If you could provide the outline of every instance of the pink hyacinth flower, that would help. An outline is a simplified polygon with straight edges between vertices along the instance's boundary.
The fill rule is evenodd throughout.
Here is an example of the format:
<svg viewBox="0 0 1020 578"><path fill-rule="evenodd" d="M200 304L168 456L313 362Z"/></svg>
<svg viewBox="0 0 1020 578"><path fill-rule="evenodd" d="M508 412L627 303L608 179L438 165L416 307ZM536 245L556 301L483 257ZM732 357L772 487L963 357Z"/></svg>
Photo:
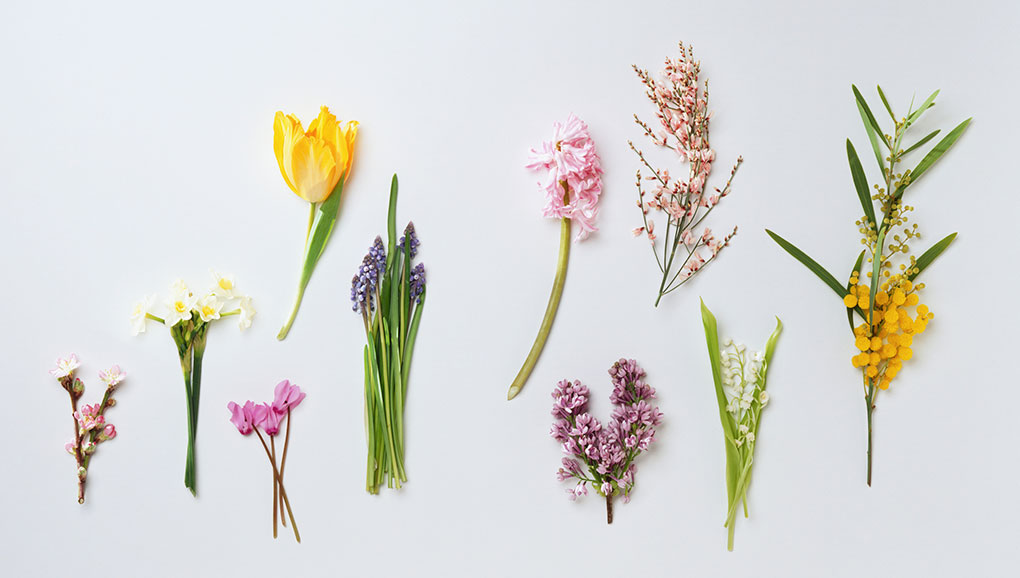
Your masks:
<svg viewBox="0 0 1020 578"><path fill-rule="evenodd" d="M274 391L274 400L271 406L276 413L283 415L301 403L306 395L296 384L292 384L289 380L282 380L276 387Z"/></svg>
<svg viewBox="0 0 1020 578"><path fill-rule="evenodd" d="M229 402L227 406L231 414L230 421L238 430L243 435L248 435L252 432L256 422L256 405L250 400L245 403L243 407L234 402Z"/></svg>

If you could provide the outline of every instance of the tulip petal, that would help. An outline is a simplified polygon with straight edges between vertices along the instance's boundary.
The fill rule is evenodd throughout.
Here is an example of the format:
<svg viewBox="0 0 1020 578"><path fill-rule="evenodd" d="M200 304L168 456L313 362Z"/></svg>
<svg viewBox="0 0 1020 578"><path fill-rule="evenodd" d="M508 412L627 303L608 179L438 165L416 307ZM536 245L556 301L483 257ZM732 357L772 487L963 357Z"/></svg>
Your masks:
<svg viewBox="0 0 1020 578"><path fill-rule="evenodd" d="M294 143L290 155L289 173L296 188L295 192L307 201L313 203L322 202L329 196L339 179L338 168L334 159L332 150L323 140L302 135Z"/></svg>
<svg viewBox="0 0 1020 578"><path fill-rule="evenodd" d="M299 119L291 115L286 115L278 111L274 119L274 150L282 176L290 189L300 195L289 173L289 169L292 165L291 152L295 141L299 135L303 135L303 130Z"/></svg>

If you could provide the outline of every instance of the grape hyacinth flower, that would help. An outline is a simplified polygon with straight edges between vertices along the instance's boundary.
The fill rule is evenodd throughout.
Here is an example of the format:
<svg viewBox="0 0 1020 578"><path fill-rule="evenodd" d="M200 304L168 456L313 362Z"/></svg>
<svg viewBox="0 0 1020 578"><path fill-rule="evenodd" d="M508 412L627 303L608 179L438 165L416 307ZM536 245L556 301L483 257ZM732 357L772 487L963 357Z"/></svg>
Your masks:
<svg viewBox="0 0 1020 578"><path fill-rule="evenodd" d="M106 421L105 412L116 404L113 393L126 378L127 374L117 365L99 372L99 377L107 387L100 403L78 406L78 401L84 394L84 382L74 374L81 365L76 355L72 354L67 358L58 359L56 367L49 372L69 394L75 426L74 435L71 441L65 444L65 450L76 460L78 484L78 503L83 504L85 500L85 486L87 474L91 459L101 443L113 439L117 433L114 425Z"/></svg>
<svg viewBox="0 0 1020 578"><path fill-rule="evenodd" d="M602 188L601 177L601 163L587 125L572 113L564 123L553 123L553 139L543 142L538 149L532 149L526 169L546 171L546 178L538 184L546 194L546 203L543 209L543 217L561 219L560 247L553 287L537 337L522 367L508 390L507 399L511 400L520 393L536 364L550 332L562 296L570 250L571 223L576 221L581 229L573 240L581 241L598 229L595 225Z"/></svg>
<svg viewBox="0 0 1020 578"><path fill-rule="evenodd" d="M667 58L661 78L654 78L648 71L632 66L646 89L646 94L656 107L656 116L661 127L657 131L634 115L635 121L654 145L670 150L689 165L687 178L672 177L668 169L655 169L632 141L627 143L651 174L643 175L640 168L636 174L637 204L642 214L642 226L633 229L634 236L647 236L662 276L655 304L656 308L663 296L675 290L692 278L720 253L729 244L737 229L720 239L713 236L709 227L696 231L707 216L731 190L731 182L743 160L739 156L723 189L705 190L716 154L709 144L709 124L712 114L708 109L707 81L703 86L699 83L700 62L694 59L693 50L680 42L680 57L674 60ZM656 246L655 221L648 216L650 211L661 211L666 222L661 250ZM647 190L642 181L651 182L651 190ZM680 264L674 268L680 247Z"/></svg>
<svg viewBox="0 0 1020 578"><path fill-rule="evenodd" d="M353 311L361 315L367 340L364 350L365 370L365 412L368 452L366 491L376 495L383 484L399 489L407 479L404 467L404 421L403 412L412 355L425 299L426 287L425 267L422 263L412 264L419 251L420 244L414 225L409 221L398 243L396 235L397 176L393 175L387 224L388 244L384 245L381 236L376 238L352 279L350 294Z"/></svg>
<svg viewBox="0 0 1020 578"><path fill-rule="evenodd" d="M254 432L264 448L273 470L273 538L278 536L278 521L286 527L286 518L289 517L296 541L300 543L301 539L283 483L283 479L289 443L292 410L302 402L306 395L297 385L283 379L274 389L274 401L261 404L248 400L243 406L231 401L226 405L231 414L230 421L242 435L247 436ZM280 431L282 422L286 422L282 455L278 466L275 440ZM270 444L266 444L265 437L269 438Z"/></svg>
<svg viewBox="0 0 1020 578"><path fill-rule="evenodd" d="M608 423L603 424L588 412L590 394L588 388L579 381L562 380L551 394L554 400L552 414L555 419L551 432L552 437L562 444L563 451L568 457L562 458L562 466L556 474L559 481L576 481L575 485L567 490L571 501L588 494L588 483L595 492L606 499L607 523L613 522L613 496L620 495L628 503L633 489L636 470L634 459L648 449L655 438L655 427L661 423L662 415L658 408L650 403L655 397L655 390L645 382L645 371L632 359L621 359L610 368L609 373L614 387L610 398L615 407Z"/></svg>
<svg viewBox="0 0 1020 578"><path fill-rule="evenodd" d="M743 503L744 516L748 518L747 492L752 475L754 457L762 410L769 404L769 395L766 390L767 372L783 325L777 316L776 328L767 341L764 352L749 353L745 346L727 339L724 344L725 349L720 348L716 318L702 301L701 308L720 417L725 437L728 510L724 526L728 529L727 549L733 551L736 515L739 507Z"/></svg>

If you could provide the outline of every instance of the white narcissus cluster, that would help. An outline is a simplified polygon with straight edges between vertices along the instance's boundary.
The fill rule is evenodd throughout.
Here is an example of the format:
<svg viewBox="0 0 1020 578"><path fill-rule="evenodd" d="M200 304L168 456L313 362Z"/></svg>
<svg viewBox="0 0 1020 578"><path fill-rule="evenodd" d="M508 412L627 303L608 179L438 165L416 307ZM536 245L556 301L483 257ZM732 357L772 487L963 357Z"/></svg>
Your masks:
<svg viewBox="0 0 1020 578"><path fill-rule="evenodd" d="M206 323L228 316L239 315L239 329L244 330L250 328L255 313L252 298L237 291L233 276L213 271L214 285L207 293L200 297L196 295L183 280L176 280L171 286L171 293L165 302L166 310L162 318L154 313L155 295L146 296L134 304L130 317L133 335L137 335L146 331L146 320L151 319L171 327L183 321L191 320L194 316Z"/></svg>

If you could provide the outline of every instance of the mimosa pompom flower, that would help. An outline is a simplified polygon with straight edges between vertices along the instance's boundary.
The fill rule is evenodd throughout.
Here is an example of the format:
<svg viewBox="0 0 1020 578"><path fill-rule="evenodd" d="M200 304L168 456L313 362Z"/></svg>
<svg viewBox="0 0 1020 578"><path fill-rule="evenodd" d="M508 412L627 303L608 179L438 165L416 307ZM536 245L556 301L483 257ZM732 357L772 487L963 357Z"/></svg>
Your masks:
<svg viewBox="0 0 1020 578"><path fill-rule="evenodd" d="M872 481L873 418L878 391L887 390L906 362L913 357L915 337L923 333L934 316L926 305L920 303L920 294L926 285L915 279L955 240L956 233L949 234L915 258L912 248L922 237L917 224L908 224L913 207L904 203L904 193L948 151L968 127L971 119L964 120L939 141L911 170L898 167L911 152L919 149L939 134L941 130L934 130L908 146L906 136L925 111L935 105L937 89L916 109L911 105L906 115L897 117L880 86L876 87L884 108L894 124L891 134L884 132L860 91L852 84L852 92L881 176L870 190L868 179L853 143L847 138L846 147L851 180L863 214L855 223L864 247L856 259L845 285L808 255L773 231L765 230L781 247L810 270L834 291L846 309L854 346L851 365L861 373L867 420L867 485Z"/></svg>
<svg viewBox="0 0 1020 578"><path fill-rule="evenodd" d="M212 271L214 283L208 291L200 296L195 294L184 281L178 280L173 283L163 312L152 310L156 300L155 296L146 297L134 305L131 316L132 330L135 335L145 331L147 320L153 320L168 327L176 345L184 378L187 402L188 428L188 442L185 473L185 485L192 493L196 493L196 468L194 447L197 429L201 382L201 370L208 328L212 322L236 315L239 319L238 327L243 331L251 326L255 311L251 298L239 292L232 276ZM116 375L112 373L106 377L116 380Z"/></svg>
<svg viewBox="0 0 1020 578"><path fill-rule="evenodd" d="M305 131L297 116L277 112L274 119L274 150L281 174L288 187L299 197L309 203L309 210L302 271L296 296L290 316L277 336L281 340L286 337L297 315L307 284L333 230L338 214L344 183L350 176L358 127L357 121L340 122L324 105Z"/></svg>
<svg viewBox="0 0 1020 578"><path fill-rule="evenodd" d="M722 238L716 238L708 227L699 228L710 213L731 190L731 182L743 160L739 156L723 189L707 190L707 184L716 156L709 143L709 123L713 115L708 109L708 85L699 83L700 62L694 59L693 50L680 43L680 55L675 61L667 58L661 78L656 79L645 70L632 66L646 88L646 94L657 108L656 114L660 127L657 131L634 115L634 119L654 145L670 150L689 165L686 178L672 177L668 169L655 169L632 141L628 143L648 172L637 171L638 206L642 213L643 225L633 230L634 236L646 235L662 276L655 303L656 307L663 296L675 290L692 278L728 246L737 229ZM658 246L654 219L648 218L651 211L662 212L666 225L658 229L662 236L661 252ZM674 269L679 248L680 264Z"/></svg>
<svg viewBox="0 0 1020 578"><path fill-rule="evenodd" d="M557 312L564 286L570 248L571 222L577 222L580 229L573 241L582 241L597 229L595 223L598 213L598 205L602 190L601 163L587 125L571 113L564 123L553 123L553 138L532 149L526 169L546 171L545 179L538 184L547 197L543 212L544 217L561 219L560 247L553 287L538 335L521 369L509 388L507 399L513 399L525 385L543 349Z"/></svg>
<svg viewBox="0 0 1020 578"><path fill-rule="evenodd" d="M78 484L78 503L83 504L85 500L85 487L88 470L91 460L99 445L117 436L116 426L106 421L105 412L116 404L113 393L128 375L117 364L99 373L100 380L107 386L100 403L78 407L78 402L84 393L84 382L74 374L80 366L80 362L74 353L70 357L58 359L55 368L48 371L69 394L73 418L75 422L75 430L71 441L65 444L65 450L75 459Z"/></svg>
<svg viewBox="0 0 1020 578"><path fill-rule="evenodd" d="M615 408L608 423L602 424L587 411L591 392L579 381L562 380L554 390L552 415L555 419L551 432L552 437L562 444L563 453L570 457L562 457L562 466L556 474L559 481L576 481L574 487L567 490L571 501L588 494L588 484L599 495L604 497L607 509L607 523L613 523L613 496L622 496L625 502L629 501L636 471L635 458L648 449L655 438L655 427L661 423L662 415L658 408L650 403L655 397L655 390L645 382L645 371L632 359L621 359L610 368L609 373L614 387L610 399Z"/></svg>
<svg viewBox="0 0 1020 578"><path fill-rule="evenodd" d="M248 399L242 406L232 401L228 403L227 408L231 415L229 419L242 435L246 436L254 432L264 448L273 470L273 499L272 503L273 521L273 538L278 536L278 520L285 526L289 517L296 541L300 543L300 535L290 505L289 499L283 484L283 478L289 444L291 417L291 411L302 402L306 394L296 385L287 380L283 380L274 388L274 401L258 404ZM275 441L284 421L286 422L285 435L281 457L278 463ZM266 444L265 437L269 437L270 443Z"/></svg>

